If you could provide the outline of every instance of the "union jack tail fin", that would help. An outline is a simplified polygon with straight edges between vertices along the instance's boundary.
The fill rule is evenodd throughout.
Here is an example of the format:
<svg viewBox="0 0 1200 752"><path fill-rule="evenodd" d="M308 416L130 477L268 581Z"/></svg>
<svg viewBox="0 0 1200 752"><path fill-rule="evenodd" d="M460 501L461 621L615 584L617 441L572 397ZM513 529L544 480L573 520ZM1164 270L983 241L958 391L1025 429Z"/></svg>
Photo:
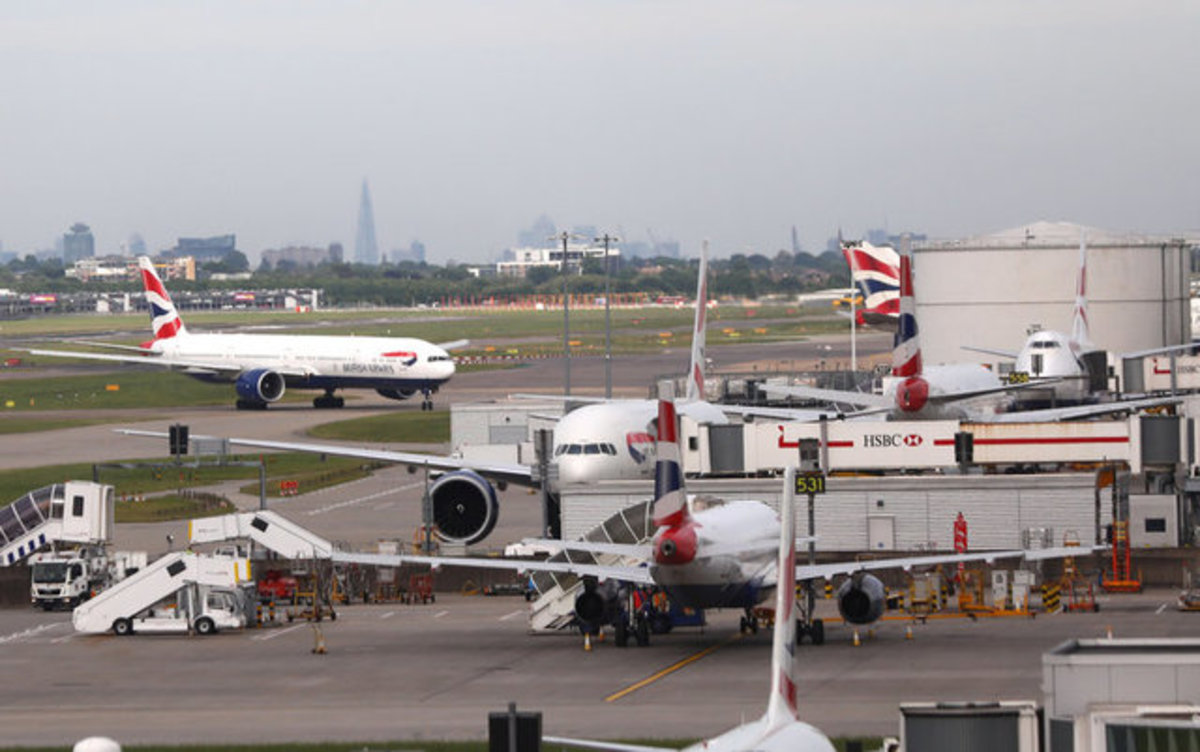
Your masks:
<svg viewBox="0 0 1200 752"><path fill-rule="evenodd" d="M653 522L656 527L677 527L689 518L681 466L681 457L677 438L678 427L674 403L661 399L658 403L657 444L657 458L655 468L655 488L653 514Z"/></svg>
<svg viewBox="0 0 1200 752"><path fill-rule="evenodd" d="M840 245L850 270L852 282L863 297L863 319L870 323L893 323L899 314L899 254L890 246L875 246L865 241L845 241Z"/></svg>
<svg viewBox="0 0 1200 752"><path fill-rule="evenodd" d="M913 294L912 269L912 254L909 236L905 235L901 240L899 259L899 317L893 353L892 376L907 377L922 375L922 366L920 346Z"/></svg>
<svg viewBox="0 0 1200 752"><path fill-rule="evenodd" d="M767 726L772 727L798 720L797 686L793 671L796 640L795 602L796 594L795 555L795 513L794 482L795 468L790 468L785 475L785 491L780 510L781 517L772 659L772 683L767 712Z"/></svg>
<svg viewBox="0 0 1200 752"><path fill-rule="evenodd" d="M138 259L146 298L150 308L152 328L155 340L167 339L187 333L183 323L152 263L148 257L143 256Z"/></svg>
<svg viewBox="0 0 1200 752"><path fill-rule="evenodd" d="M690 365L688 375L685 402L703 401L704 397L704 383L706 368L705 354L706 334L708 241L704 240L702 247L699 269Z"/></svg>
<svg viewBox="0 0 1200 752"><path fill-rule="evenodd" d="M1071 337L1072 344L1078 345L1081 350L1089 350L1093 348L1090 338L1090 330L1087 309L1086 282L1087 251L1086 244L1086 235L1081 229L1077 287Z"/></svg>

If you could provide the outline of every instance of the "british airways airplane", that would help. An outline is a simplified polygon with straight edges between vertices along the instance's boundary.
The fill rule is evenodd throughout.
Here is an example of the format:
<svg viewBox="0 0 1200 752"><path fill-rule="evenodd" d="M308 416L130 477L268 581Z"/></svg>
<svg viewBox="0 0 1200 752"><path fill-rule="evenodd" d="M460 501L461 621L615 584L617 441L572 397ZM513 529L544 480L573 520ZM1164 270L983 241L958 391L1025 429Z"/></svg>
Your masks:
<svg viewBox="0 0 1200 752"><path fill-rule="evenodd" d="M420 392L423 397L422 410L432 410L431 395L455 373L455 363L446 350L465 345L465 341L436 345L417 338L267 334L189 333L149 258L140 256L138 261L151 316L154 339L135 347L102 343L87 343L130 353L120 354L33 349L28 352L38 355L148 364L179 370L203 381L232 382L237 390L237 409L262 409L281 398L287 388L324 390L324 394L313 399L316 408L341 408L345 400L334 394L337 389L371 389L388 399L405 400Z"/></svg>

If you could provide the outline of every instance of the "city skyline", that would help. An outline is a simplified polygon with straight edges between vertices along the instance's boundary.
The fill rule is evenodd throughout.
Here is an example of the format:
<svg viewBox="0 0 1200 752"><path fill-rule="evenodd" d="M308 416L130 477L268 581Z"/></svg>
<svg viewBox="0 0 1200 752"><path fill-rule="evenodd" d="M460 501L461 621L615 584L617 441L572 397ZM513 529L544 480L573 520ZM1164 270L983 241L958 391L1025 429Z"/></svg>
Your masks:
<svg viewBox="0 0 1200 752"><path fill-rule="evenodd" d="M803 249L818 253L840 226L851 237L871 228L918 229L940 239L987 233L1046 218L1127 231L1172 233L1200 229L1200 149L1190 131L1198 103L1192 76L1200 62L1191 34L1200 21L1200 8L1167 0L996 4L923 0L900 7L878 0L843 6L793 0L761 0L737 6L680 0L563 5L546 0L519 0L499 6L482 2L212 4L168 9L136 0L97 5L78 2L0 5L0 93L7 105L0 127L0 238L6 251L49 249L75 221L91 226L99 253L116 249L137 232L150 250L170 247L177 237L236 233L248 255L291 245L353 244L361 181L369 178L380 254L422 243L433 263L492 261L543 213L562 227L592 225L630 240L676 239L689 257L707 236L717 256L792 249L792 226Z"/></svg>

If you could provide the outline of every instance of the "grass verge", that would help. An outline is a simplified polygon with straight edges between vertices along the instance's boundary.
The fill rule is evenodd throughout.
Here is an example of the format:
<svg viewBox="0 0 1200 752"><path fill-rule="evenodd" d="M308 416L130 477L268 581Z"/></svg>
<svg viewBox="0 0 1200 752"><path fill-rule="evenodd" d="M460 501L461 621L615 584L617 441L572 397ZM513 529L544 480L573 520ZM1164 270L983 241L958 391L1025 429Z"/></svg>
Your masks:
<svg viewBox="0 0 1200 752"><path fill-rule="evenodd" d="M444 443L450 441L450 415L448 410L436 410L428 412L398 412L321 424L308 430L307 435L317 438L356 441L403 443Z"/></svg>

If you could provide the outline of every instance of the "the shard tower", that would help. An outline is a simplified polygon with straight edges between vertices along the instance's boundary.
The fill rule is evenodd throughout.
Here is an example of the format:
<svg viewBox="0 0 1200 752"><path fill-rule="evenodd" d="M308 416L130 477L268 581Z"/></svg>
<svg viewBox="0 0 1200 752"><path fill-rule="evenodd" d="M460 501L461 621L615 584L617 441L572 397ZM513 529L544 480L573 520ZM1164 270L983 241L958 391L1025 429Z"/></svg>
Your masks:
<svg viewBox="0 0 1200 752"><path fill-rule="evenodd" d="M355 246L355 261L362 264L373 265L378 265L380 260L376 238L372 204L366 179L363 180Z"/></svg>

